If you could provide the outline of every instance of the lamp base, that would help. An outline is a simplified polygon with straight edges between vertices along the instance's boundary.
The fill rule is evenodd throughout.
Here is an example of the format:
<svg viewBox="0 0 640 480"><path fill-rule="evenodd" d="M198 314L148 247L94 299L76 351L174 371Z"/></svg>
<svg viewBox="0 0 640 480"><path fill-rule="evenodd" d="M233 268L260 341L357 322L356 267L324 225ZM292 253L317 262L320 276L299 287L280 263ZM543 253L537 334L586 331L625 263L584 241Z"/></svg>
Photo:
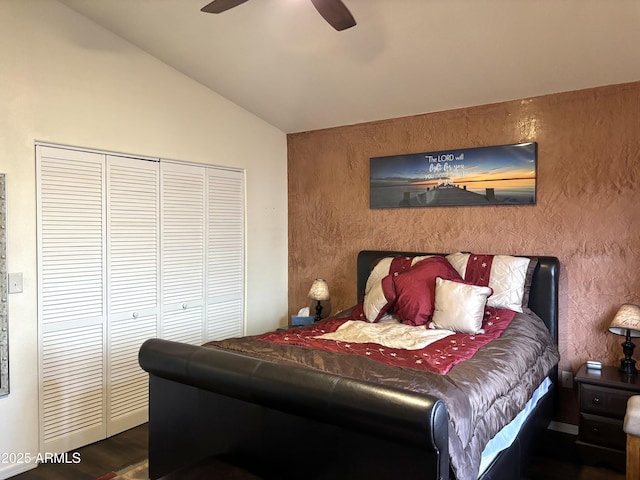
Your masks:
<svg viewBox="0 0 640 480"><path fill-rule="evenodd" d="M322 320L321 314L323 309L320 300L318 300L315 308L316 314L314 320L314 322L318 322L318 321Z"/></svg>
<svg viewBox="0 0 640 480"><path fill-rule="evenodd" d="M628 359L626 358L621 360L621 364L619 368L619 371L625 374L630 376L632 375L636 375L638 372L635 365L636 364L635 360L634 360L630 358Z"/></svg>
<svg viewBox="0 0 640 480"><path fill-rule="evenodd" d="M619 371L624 373L629 376L637 374L638 372L635 366L635 360L631 359L635 348L635 344L631 340L631 333L630 329L626 329L626 340L621 344L623 348L623 352L625 356L621 361L621 365Z"/></svg>

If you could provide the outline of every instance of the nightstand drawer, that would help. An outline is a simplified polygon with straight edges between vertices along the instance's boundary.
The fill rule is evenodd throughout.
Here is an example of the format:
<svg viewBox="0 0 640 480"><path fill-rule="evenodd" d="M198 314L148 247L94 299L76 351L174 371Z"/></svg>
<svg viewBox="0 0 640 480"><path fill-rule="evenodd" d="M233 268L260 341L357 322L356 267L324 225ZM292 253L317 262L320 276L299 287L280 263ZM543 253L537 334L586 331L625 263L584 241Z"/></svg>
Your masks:
<svg viewBox="0 0 640 480"><path fill-rule="evenodd" d="M579 429L579 439L584 442L608 447L617 449L624 450L626 445L626 435L623 430L623 421L614 419L585 414L581 414Z"/></svg>
<svg viewBox="0 0 640 480"><path fill-rule="evenodd" d="M600 386L580 383L580 411L599 415L603 415L614 418L624 418L628 398L638 393L629 391L614 389Z"/></svg>

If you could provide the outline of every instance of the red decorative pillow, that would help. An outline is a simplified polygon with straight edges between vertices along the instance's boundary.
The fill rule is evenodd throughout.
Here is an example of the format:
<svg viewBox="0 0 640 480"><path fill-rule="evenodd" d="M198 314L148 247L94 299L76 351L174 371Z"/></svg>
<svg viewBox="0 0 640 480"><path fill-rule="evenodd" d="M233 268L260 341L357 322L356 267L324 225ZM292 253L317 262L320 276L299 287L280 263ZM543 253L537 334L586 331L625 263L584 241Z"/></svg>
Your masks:
<svg viewBox="0 0 640 480"><path fill-rule="evenodd" d="M419 261L407 271L393 277L393 283L395 290L395 302L393 309L396 315L403 323L416 326L425 324L430 321L434 310L436 277L451 280L462 281L462 277L450 263L443 257L436 256Z"/></svg>
<svg viewBox="0 0 640 480"><path fill-rule="evenodd" d="M371 322L378 322L392 308L395 301L395 290L393 286L393 276L410 269L412 265L427 257L426 255L419 257L385 257L378 262L370 274L366 285L363 305L363 309L366 319Z"/></svg>

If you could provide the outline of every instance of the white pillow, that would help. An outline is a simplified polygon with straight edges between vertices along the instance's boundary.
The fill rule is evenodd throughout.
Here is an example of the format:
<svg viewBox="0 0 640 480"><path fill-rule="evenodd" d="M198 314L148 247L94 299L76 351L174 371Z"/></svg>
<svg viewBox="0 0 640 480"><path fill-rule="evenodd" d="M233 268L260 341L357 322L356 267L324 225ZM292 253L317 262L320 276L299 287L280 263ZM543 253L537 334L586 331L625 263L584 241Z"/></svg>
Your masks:
<svg viewBox="0 0 640 480"><path fill-rule="evenodd" d="M380 312L387 310L388 301L384 294L382 286L382 279L388 275L393 257L387 257L380 260L374 267L369 276L365 287L363 307L365 316L369 322L374 322L379 319Z"/></svg>
<svg viewBox="0 0 640 480"><path fill-rule="evenodd" d="M374 322L379 321L390 308L389 301L385 296L381 281L377 283L374 283L371 289L365 295L363 306L364 313L366 318L369 322Z"/></svg>
<svg viewBox="0 0 640 480"><path fill-rule="evenodd" d="M475 286L436 277L435 306L432 318L432 328L446 329L458 332L473 334L484 333L482 326L487 299L491 295L492 291L491 287Z"/></svg>
<svg viewBox="0 0 640 480"><path fill-rule="evenodd" d="M497 308L508 309L521 313L528 303L528 291L527 279L529 283L533 271L530 266L534 267L537 262L527 257L517 257L505 255L494 255L492 260L488 284L493 290L493 294L487 301L488 306ZM469 280L466 273L469 260L473 261L479 255L456 253L445 257L465 280Z"/></svg>

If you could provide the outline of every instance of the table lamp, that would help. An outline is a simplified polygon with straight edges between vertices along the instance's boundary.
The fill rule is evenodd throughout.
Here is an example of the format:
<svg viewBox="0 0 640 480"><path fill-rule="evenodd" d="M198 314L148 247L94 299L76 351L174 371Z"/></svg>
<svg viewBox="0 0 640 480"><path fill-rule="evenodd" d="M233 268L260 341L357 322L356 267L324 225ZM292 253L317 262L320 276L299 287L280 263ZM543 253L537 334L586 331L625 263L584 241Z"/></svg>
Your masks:
<svg viewBox="0 0 640 480"><path fill-rule="evenodd" d="M323 308L320 301L325 301L330 299L328 286L325 280L317 277L314 281L309 292L308 298L318 301L315 308L316 314L314 320L316 322L321 320L321 313Z"/></svg>
<svg viewBox="0 0 640 480"><path fill-rule="evenodd" d="M640 307L633 304L623 304L619 309L609 327L609 331L612 333L625 336L625 341L621 344L623 348L623 352L625 356L621 361L620 371L628 375L634 375L638 373L635 365L636 361L631 358L635 348L635 344L631 341L631 337L640 337Z"/></svg>

